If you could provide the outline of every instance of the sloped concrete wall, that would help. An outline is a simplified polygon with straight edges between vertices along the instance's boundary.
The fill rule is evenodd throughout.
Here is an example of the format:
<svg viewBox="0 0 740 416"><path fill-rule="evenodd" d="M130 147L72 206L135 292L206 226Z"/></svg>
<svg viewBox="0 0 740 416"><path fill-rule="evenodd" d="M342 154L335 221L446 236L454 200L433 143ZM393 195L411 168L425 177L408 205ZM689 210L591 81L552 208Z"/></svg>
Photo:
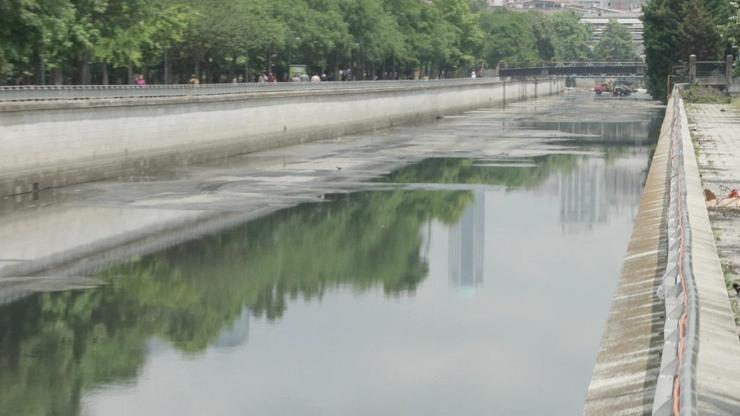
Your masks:
<svg viewBox="0 0 740 416"><path fill-rule="evenodd" d="M207 96L53 102L8 103L0 104L0 195L17 194L41 189L114 177L132 172L203 160L215 159L258 150L390 126L479 107L500 105L504 103L558 93L565 87L562 79L508 82L485 80L457 80L390 87L386 85L376 88L364 86L355 90L268 92Z"/></svg>

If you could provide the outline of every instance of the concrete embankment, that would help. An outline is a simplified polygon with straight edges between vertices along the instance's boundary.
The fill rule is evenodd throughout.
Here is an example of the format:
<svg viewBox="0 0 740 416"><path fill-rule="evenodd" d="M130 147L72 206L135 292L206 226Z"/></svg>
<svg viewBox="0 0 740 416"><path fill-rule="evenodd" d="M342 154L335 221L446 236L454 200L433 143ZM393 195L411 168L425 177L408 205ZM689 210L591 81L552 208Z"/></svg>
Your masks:
<svg viewBox="0 0 740 416"><path fill-rule="evenodd" d="M740 415L740 348L704 200L697 164L692 146L684 107L678 95L669 102L662 131L652 163L616 293L587 395L584 415L650 415L672 414L680 402L680 414L721 415ZM667 213L671 176L680 174L671 170L671 156L682 157L682 200L686 214L689 239L687 245L690 270L682 274L693 280L697 304L695 334L684 328L686 337L694 336L696 343L694 362L682 362L689 352L678 353L671 338L676 334L665 336L664 331L666 313L663 301L656 295L666 269L676 268L679 256L668 255L667 239L669 221ZM691 383L680 384L681 388L656 395L656 385L659 375L674 380L681 368L692 368ZM681 152L671 152L671 143L678 137ZM664 342L675 347L672 351L664 349ZM669 352L676 358L662 356Z"/></svg>
<svg viewBox="0 0 740 416"><path fill-rule="evenodd" d="M375 129L480 107L558 93L564 88L564 79L556 79L503 82L482 79L405 83L394 86L384 83L379 87L364 85L355 89L296 91L263 91L252 93L130 99L97 99L73 101L25 102L0 103L0 196L109 178L147 169L219 158L316 139Z"/></svg>

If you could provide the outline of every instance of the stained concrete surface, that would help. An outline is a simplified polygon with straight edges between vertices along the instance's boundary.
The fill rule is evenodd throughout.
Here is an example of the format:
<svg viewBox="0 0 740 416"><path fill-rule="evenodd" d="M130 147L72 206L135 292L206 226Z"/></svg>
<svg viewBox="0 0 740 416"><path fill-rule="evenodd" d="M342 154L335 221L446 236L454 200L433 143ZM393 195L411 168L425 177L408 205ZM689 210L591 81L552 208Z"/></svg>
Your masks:
<svg viewBox="0 0 740 416"><path fill-rule="evenodd" d="M99 266L157 249L282 208L308 201L320 201L324 194L400 185L371 183L372 179L399 167L430 157L472 157L497 161L521 161L539 155L584 152L573 144L573 139L598 136L599 132L574 131L571 125L538 129L519 127L534 120L543 122L564 121L599 124L640 120L644 111L658 111L655 105L646 101L595 100L590 96L571 95L537 100L501 108L477 110L429 124L402 127L248 154L222 161L157 172L142 171L140 176L81 185L4 199L0 204L0 276L48 275L75 276Z"/></svg>
<svg viewBox="0 0 740 416"><path fill-rule="evenodd" d="M664 126L651 163L640 206L624 261L623 269L613 301L588 390L583 414L588 416L651 415L653 398L660 365L660 353L663 343L662 333L664 310L663 302L655 295L666 265L665 202L665 192L667 184L668 145L667 130Z"/></svg>

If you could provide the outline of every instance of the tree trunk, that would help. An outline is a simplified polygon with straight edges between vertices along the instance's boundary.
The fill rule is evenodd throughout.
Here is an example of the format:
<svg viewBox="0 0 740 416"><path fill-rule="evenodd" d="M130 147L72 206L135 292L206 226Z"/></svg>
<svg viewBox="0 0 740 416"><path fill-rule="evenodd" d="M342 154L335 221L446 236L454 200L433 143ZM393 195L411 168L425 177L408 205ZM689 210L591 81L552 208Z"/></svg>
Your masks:
<svg viewBox="0 0 740 416"><path fill-rule="evenodd" d="M63 83L63 75L61 69L57 67L51 69L51 71L52 81L54 85L62 85Z"/></svg>
<svg viewBox="0 0 740 416"><path fill-rule="evenodd" d="M164 84L170 84L171 82L171 64L169 58L169 50L165 50L164 53L163 60Z"/></svg>
<svg viewBox="0 0 740 416"><path fill-rule="evenodd" d="M108 70L107 63L103 62L102 65L101 77L102 77L101 83L104 85L109 85L109 74Z"/></svg>
<svg viewBox="0 0 740 416"><path fill-rule="evenodd" d="M231 83L236 76L237 59L236 56L233 56L230 63L228 71L227 82Z"/></svg>
<svg viewBox="0 0 740 416"><path fill-rule="evenodd" d="M211 74L210 75L210 70L209 57L207 53L204 56L202 73L203 71L203 81L204 83L208 83L210 82L209 78Z"/></svg>
<svg viewBox="0 0 740 416"><path fill-rule="evenodd" d="M129 84L133 84L134 80L133 67L133 62L129 60L127 67L127 73L128 79L127 83Z"/></svg>
<svg viewBox="0 0 740 416"><path fill-rule="evenodd" d="M86 54L81 55L79 60L80 68L80 77L79 81L81 85L87 85L91 84L91 80L90 63L89 58Z"/></svg>
<svg viewBox="0 0 740 416"><path fill-rule="evenodd" d="M272 72L272 47L271 45L268 49L267 65L267 69L268 73Z"/></svg>
<svg viewBox="0 0 740 416"><path fill-rule="evenodd" d="M335 82L336 81L341 81L341 79L339 79L339 66L340 64L339 59L340 61L339 55L339 51L337 50L335 54L335 58L333 74Z"/></svg>
<svg viewBox="0 0 740 416"><path fill-rule="evenodd" d="M247 83L251 81L250 79L249 72L249 54L245 55L245 69L244 67L245 73L243 82Z"/></svg>
<svg viewBox="0 0 740 416"><path fill-rule="evenodd" d="M44 85L46 84L45 69L45 65L43 57L43 46L39 46L35 51L35 60L36 72L35 81L37 84Z"/></svg>

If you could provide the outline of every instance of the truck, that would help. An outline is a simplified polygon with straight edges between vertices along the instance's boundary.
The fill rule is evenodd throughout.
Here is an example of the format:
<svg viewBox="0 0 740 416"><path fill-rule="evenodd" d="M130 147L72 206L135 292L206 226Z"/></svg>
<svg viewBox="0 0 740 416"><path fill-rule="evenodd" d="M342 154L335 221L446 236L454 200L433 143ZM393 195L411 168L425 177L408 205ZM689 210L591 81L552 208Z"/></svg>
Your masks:
<svg viewBox="0 0 740 416"><path fill-rule="evenodd" d="M629 96L633 91L631 86L626 82L620 81L616 81L612 79L607 79L605 82L597 84L594 89L595 95L601 95L604 93L610 93L614 96Z"/></svg>

